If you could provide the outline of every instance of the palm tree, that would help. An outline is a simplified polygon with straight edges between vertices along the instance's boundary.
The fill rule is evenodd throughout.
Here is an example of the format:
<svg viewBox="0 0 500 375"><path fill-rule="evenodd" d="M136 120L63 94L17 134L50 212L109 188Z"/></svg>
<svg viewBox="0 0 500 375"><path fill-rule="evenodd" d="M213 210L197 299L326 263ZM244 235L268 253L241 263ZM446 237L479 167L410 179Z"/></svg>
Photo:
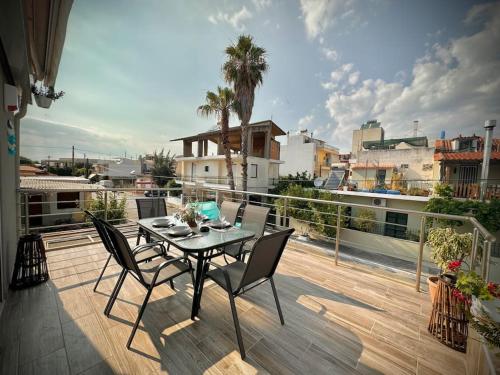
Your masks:
<svg viewBox="0 0 500 375"><path fill-rule="evenodd" d="M215 115L217 119L219 127L221 131L221 136L225 155L225 159L227 172L227 176L229 180L230 189L235 191L235 185L232 167L230 144L228 135L229 129L229 121L230 113L236 111L236 105L234 92L230 88L226 87L222 88L219 86L216 93L207 90L206 97L206 104L199 106L197 110L198 114L205 117L209 117L211 115Z"/></svg>
<svg viewBox="0 0 500 375"><path fill-rule="evenodd" d="M236 99L238 103L237 113L241 122L242 132L241 153L242 151L242 190L247 191L247 178L248 136L248 125L250 121L254 104L255 88L263 83L263 75L268 69L265 49L257 46L253 42L253 38L248 35L241 35L238 39L237 43L226 48L227 61L224 64L222 69L226 81L232 84Z"/></svg>
<svg viewBox="0 0 500 375"><path fill-rule="evenodd" d="M151 169L151 174L156 184L160 187L164 187L166 183L175 176L175 168L176 166L175 155L170 155L170 150L165 154L163 148L160 152L154 151L153 158L153 166Z"/></svg>

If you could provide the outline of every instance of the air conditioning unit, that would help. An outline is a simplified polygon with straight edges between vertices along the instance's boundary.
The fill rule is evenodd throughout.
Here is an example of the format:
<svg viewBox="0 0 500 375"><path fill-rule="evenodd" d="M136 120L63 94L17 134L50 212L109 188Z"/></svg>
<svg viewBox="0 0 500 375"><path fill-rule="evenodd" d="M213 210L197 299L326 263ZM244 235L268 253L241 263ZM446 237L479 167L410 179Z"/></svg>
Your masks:
<svg viewBox="0 0 500 375"><path fill-rule="evenodd" d="M382 207L386 207L386 199L384 198L373 198L372 200L372 204L373 206Z"/></svg>

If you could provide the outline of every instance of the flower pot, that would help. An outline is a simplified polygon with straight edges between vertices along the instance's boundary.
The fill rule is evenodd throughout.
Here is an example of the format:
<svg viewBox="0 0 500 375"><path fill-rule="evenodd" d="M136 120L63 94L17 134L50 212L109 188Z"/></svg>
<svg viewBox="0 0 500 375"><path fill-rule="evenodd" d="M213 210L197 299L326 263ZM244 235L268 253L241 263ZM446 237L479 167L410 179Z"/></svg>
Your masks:
<svg viewBox="0 0 500 375"><path fill-rule="evenodd" d="M194 221L188 221L187 224L190 228L196 228L197 226L197 225L196 221L192 220Z"/></svg>
<svg viewBox="0 0 500 375"><path fill-rule="evenodd" d="M437 276L429 276L427 280L431 303L433 303L436 295L437 294L438 282L439 277Z"/></svg>
<svg viewBox="0 0 500 375"><path fill-rule="evenodd" d="M36 95L35 93L34 97L36 102L39 107L47 109L51 106L53 100L49 98L46 96L40 95Z"/></svg>

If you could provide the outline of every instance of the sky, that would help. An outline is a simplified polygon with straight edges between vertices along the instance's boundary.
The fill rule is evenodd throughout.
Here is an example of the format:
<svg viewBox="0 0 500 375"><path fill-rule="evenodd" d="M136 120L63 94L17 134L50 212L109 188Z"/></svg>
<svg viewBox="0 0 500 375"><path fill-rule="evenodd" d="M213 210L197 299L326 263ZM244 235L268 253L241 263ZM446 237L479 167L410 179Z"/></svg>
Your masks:
<svg viewBox="0 0 500 375"><path fill-rule="evenodd" d="M284 130L292 133L305 129L345 152L350 151L352 131L368 120L379 119L386 132L386 138L413 136L413 120L419 120L418 135L435 139L445 129L447 138L463 134L483 134L484 121L500 118L500 2L425 0L263 0L241 1L217 0L180 1L154 0L79 0L73 4L55 90L64 90L66 94L48 109L30 106L21 126L21 155L37 159L69 157L74 144L77 157L100 157L135 156L163 149L181 153L181 142L169 142L174 138L192 135L213 128L217 120L199 117L195 109L204 102L206 91L225 84L221 70L225 57L224 50L242 34L250 34L257 45L266 48L269 67L261 87L257 89L252 121L272 120ZM238 117L232 116L231 125L239 125Z"/></svg>

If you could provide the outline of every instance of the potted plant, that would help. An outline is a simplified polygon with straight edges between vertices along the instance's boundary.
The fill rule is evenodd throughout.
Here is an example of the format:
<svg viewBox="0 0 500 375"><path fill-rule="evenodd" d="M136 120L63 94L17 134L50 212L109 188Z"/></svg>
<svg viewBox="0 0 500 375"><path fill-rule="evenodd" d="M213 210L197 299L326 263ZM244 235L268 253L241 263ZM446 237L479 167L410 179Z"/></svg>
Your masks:
<svg viewBox="0 0 500 375"><path fill-rule="evenodd" d="M452 228L431 228L429 231L427 244L431 247L431 259L438 265L441 270L441 275L446 274L447 271L450 271L449 267L452 262L458 262L462 263L465 258L471 254L472 246L472 234L468 233L460 234ZM437 288L438 276L430 276L428 279L428 283L431 300L433 303ZM453 277L453 272L450 273Z"/></svg>
<svg viewBox="0 0 500 375"><path fill-rule="evenodd" d="M47 87L32 85L31 90L35 98L37 105L42 108L49 108L52 102L64 96L64 91L55 92L53 87Z"/></svg>
<svg viewBox="0 0 500 375"><path fill-rule="evenodd" d="M197 205L195 204L187 204L185 207L175 214L175 218L185 223L190 227L193 228L197 227L197 219L200 219L200 215L197 209Z"/></svg>

